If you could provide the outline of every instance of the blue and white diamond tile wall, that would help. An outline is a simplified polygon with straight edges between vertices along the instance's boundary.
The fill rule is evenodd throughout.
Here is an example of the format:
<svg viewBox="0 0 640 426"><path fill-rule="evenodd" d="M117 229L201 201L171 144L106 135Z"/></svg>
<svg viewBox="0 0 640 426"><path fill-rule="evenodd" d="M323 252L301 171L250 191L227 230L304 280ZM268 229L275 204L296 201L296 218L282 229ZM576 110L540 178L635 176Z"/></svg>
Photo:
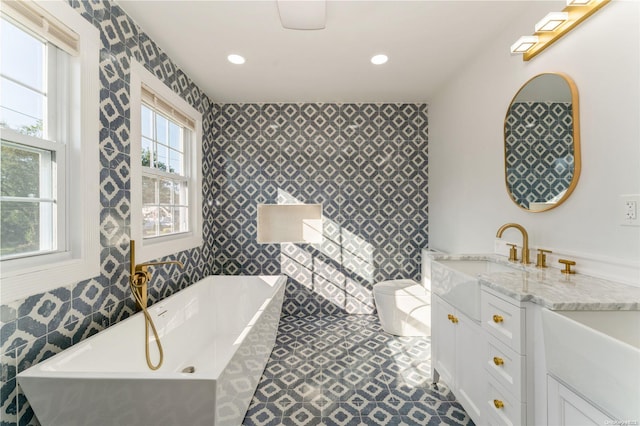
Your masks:
<svg viewBox="0 0 640 426"><path fill-rule="evenodd" d="M574 162L573 139L571 130L573 126L572 104L557 102L519 102L512 105L506 119L506 179L511 190L512 198L521 206L528 209L531 202L546 202L568 188L573 178Z"/></svg>
<svg viewBox="0 0 640 426"><path fill-rule="evenodd" d="M319 104L220 104L214 119L219 133L214 142L215 149L205 153L205 163L213 165L215 171L205 196L207 212L214 220L215 268L226 274L282 273L289 276L284 312L290 315L368 314L375 311L371 286L378 281L397 278L419 279L420 249L428 244L428 135L427 104ZM258 203L322 203L324 243L315 245L295 244L261 245L256 242L256 212Z"/></svg>
<svg viewBox="0 0 640 426"><path fill-rule="evenodd" d="M133 314L134 305L128 287L128 250L130 230L130 181L129 136L130 122L129 87L129 66L131 58L135 58L203 114L204 150L214 151L213 139L218 132L214 127L217 108L201 91L115 3L107 1L73 1L69 3L86 19L100 30L102 46L100 54L100 109L101 128L96 140L100 147L95 166L100 167L101 239L101 274L97 277L0 306L1 387L0 392L0 422L2 426L39 424L25 397L16 384L17 373ZM177 253L173 256L185 264L185 271L177 272L168 268L156 269L149 293L152 302L162 299L206 275L212 273L214 246L210 238L204 247ZM210 218L204 227L206 235L211 235L216 228ZM204 175L212 175L213 163L204 163L203 170Z"/></svg>

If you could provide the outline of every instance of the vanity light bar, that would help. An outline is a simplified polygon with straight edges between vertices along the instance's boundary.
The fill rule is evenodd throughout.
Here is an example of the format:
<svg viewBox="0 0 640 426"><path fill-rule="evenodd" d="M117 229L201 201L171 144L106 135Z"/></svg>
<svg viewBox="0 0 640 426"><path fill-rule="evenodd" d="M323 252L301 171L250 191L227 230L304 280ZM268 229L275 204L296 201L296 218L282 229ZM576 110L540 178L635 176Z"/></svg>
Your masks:
<svg viewBox="0 0 640 426"><path fill-rule="evenodd" d="M528 61L548 47L561 37L612 0L567 0L567 5L562 12L552 12L547 15L535 25L535 30L536 36L524 36L511 46L511 54L523 53L523 61Z"/></svg>
<svg viewBox="0 0 640 426"><path fill-rule="evenodd" d="M567 12L552 12L547 15L535 25L535 32L537 33L550 31L554 31L568 20L569 16Z"/></svg>

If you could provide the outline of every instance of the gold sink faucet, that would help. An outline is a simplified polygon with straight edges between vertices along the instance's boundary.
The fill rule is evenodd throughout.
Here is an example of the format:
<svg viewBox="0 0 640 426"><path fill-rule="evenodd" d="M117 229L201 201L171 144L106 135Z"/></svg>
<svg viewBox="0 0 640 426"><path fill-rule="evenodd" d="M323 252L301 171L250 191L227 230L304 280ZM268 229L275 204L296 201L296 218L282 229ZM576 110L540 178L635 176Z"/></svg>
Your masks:
<svg viewBox="0 0 640 426"><path fill-rule="evenodd" d="M496 235L497 238L501 238L504 231L509 228L515 228L519 230L522 234L523 239L522 258L521 263L525 265L529 264L530 255L529 251L528 240L528 234L524 227L516 223L507 223L500 227Z"/></svg>
<svg viewBox="0 0 640 426"><path fill-rule="evenodd" d="M182 263L178 261L149 262L135 265L135 240L130 240L130 277L132 290L135 294L134 296L138 308L142 309L147 307L147 302L148 298L147 291L147 284L151 279L151 273L148 269L149 266L155 266L167 264L175 264L182 268L184 267Z"/></svg>

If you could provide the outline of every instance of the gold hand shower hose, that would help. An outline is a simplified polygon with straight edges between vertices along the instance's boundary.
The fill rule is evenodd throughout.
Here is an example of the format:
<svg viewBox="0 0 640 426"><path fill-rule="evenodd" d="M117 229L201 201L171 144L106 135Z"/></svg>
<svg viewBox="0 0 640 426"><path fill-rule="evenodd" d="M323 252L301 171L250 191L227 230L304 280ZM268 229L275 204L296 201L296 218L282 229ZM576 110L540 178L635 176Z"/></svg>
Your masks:
<svg viewBox="0 0 640 426"><path fill-rule="evenodd" d="M141 299L139 295L141 289L146 283L146 276L137 274L130 277L130 283L133 295L136 301L141 308L145 319L145 350L146 362L150 370L156 370L160 368L164 359L164 354L161 342L155 325L147 309L146 304ZM159 353L159 360L155 366L151 360L149 345L149 327L151 327Z"/></svg>
<svg viewBox="0 0 640 426"><path fill-rule="evenodd" d="M145 320L145 352L147 365L152 370L158 370L164 361L164 353L156 327L147 309L147 284L152 277L147 268L150 266L154 266L171 264L175 264L181 268L185 267L181 262L172 260L168 261L154 262L149 262L136 265L135 260L135 241L130 239L130 277L129 282L133 296L143 313ZM159 353L159 359L158 363L154 365L150 358L149 343L149 327L152 330Z"/></svg>

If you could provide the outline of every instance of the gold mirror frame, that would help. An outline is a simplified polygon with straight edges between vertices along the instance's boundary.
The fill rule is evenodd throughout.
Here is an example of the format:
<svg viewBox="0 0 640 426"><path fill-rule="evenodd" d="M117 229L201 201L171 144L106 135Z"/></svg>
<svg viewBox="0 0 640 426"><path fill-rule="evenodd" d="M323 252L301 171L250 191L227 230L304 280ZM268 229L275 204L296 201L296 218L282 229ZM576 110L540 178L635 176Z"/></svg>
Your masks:
<svg viewBox="0 0 640 426"><path fill-rule="evenodd" d="M504 146L504 161L505 183L509 198L520 208L525 211L533 213L538 213L550 210L560 205L566 201L574 190L578 182L581 170L580 130L579 121L579 100L577 87L572 79L567 74L551 72L549 73L542 73L534 76L524 83L512 99L509 105L505 116L503 132ZM507 158L508 154L507 135L507 131L508 121L512 106L522 91L535 79L545 75L555 75L561 77L567 84L571 93L572 111L572 119L573 157L574 161L573 166L573 175L570 183L563 196L557 201L537 210L531 210L524 207L513 197L513 193L508 178Z"/></svg>

